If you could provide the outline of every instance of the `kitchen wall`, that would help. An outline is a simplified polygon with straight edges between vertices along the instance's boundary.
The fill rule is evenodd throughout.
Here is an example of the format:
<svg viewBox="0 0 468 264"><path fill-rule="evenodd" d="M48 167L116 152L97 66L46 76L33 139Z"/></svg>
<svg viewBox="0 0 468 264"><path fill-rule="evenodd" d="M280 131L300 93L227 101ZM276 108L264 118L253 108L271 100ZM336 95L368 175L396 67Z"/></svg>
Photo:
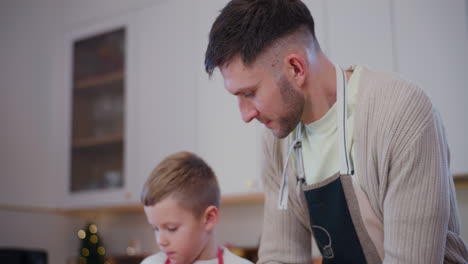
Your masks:
<svg viewBox="0 0 468 264"><path fill-rule="evenodd" d="M51 135L55 122L53 105L62 103L51 100L56 82L53 78L55 66L60 59L55 56L55 48L64 29L83 24L91 24L104 18L143 9L157 1L143 0L132 1L120 0L81 1L65 0L19 0L0 2L0 100L0 178L0 204L56 207L61 203L54 194L61 185L57 185L57 166L54 154L57 142ZM0 209L0 246L15 246L33 248L43 248L48 250L51 264L64 263L69 257L77 254L79 243L75 232L89 220L95 221L100 228L100 233L110 254L123 254L130 240L140 240L142 251L149 252L155 249L153 235L146 223L143 214L64 215L39 211L16 211ZM466 36L458 35L460 31L453 31L444 21L459 21L464 25L464 33L468 35L468 1L464 0L464 8L458 11L457 15L450 17L441 10L431 10L435 17L420 13L425 6L424 1L414 2L406 13L393 17L393 29L412 26L415 30L436 28L447 33L443 37L450 38L449 48L450 56L444 56L443 47L432 45L433 39L427 38L425 42L405 42L411 35L391 39L396 43L384 47L404 55L385 57L388 64L380 66L389 70L406 70L408 66L404 62L416 56L412 51L412 45L428 49L437 56L420 61L420 65L435 64L436 73L408 70L405 76L429 82L434 75L448 67L453 67L452 62L463 61L467 54ZM221 210L222 217L218 230L218 240L242 246L256 246L260 236L263 208L261 204L260 205L228 206ZM449 141L457 151L457 167L466 163L466 130L468 123L465 119L449 117L451 128ZM466 115L466 81L459 88L451 90L450 101L435 89L430 91L438 107ZM327 33L327 29L340 29L340 24L320 13L316 16L323 22L318 35L323 37L323 47L335 56L340 57L339 47L336 41L337 35ZM462 237L468 242L468 187L456 189L462 223ZM342 3L332 0L327 6L324 1L307 1L336 16L345 15L346 11L338 9ZM388 1L374 5L378 7L396 5L401 5L404 1ZM450 10L455 2L459 5L462 1L440 1ZM453 76L465 75L468 69L461 67ZM375 55L369 58L374 64L380 63L379 56ZM376 32L385 37L396 33L389 28L390 32ZM207 146L206 153L216 160L212 151ZM350 6L347 10L357 12L361 9ZM440 84L441 92L451 88ZM361 30L360 34L365 37L367 30ZM343 63L354 58L346 56ZM422 16L425 23L418 22ZM445 14L439 17L435 14ZM458 122L460 129L456 130ZM209 144L209 140L202 143Z"/></svg>
<svg viewBox="0 0 468 264"><path fill-rule="evenodd" d="M39 249L48 251L49 264L61 264L66 263L67 258L73 255L77 255L78 249L77 244L78 240L74 228L75 219L68 216L59 215L50 213L38 212L24 212L4 210L0 210L0 247L10 247L30 249Z"/></svg>
<svg viewBox="0 0 468 264"><path fill-rule="evenodd" d="M0 130L0 137L2 149L0 153L1 182L0 201L7 203L38 205L43 204L56 205L53 195L54 181L54 162L51 158L52 147L54 143L49 130L52 125L51 102L53 81L51 77L54 70L51 66L55 56L52 47L61 23L63 19L56 8L47 8L34 1L1 1L0 6L0 26L1 38L0 55L2 59L0 66L0 122L3 126ZM52 1L42 3L45 6L51 5ZM19 191L25 195L17 195Z"/></svg>

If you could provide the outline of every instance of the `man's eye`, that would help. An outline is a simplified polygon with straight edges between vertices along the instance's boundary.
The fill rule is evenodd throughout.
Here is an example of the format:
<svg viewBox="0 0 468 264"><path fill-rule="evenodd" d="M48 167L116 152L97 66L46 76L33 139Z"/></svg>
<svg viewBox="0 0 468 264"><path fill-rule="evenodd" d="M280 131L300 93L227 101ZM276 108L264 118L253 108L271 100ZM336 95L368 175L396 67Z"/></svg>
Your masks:
<svg viewBox="0 0 468 264"><path fill-rule="evenodd" d="M159 232L159 228L157 227L153 227L153 229L155 232Z"/></svg>
<svg viewBox="0 0 468 264"><path fill-rule="evenodd" d="M253 98L254 97L254 93L252 92L248 92L250 93L245 93L244 96L246 98Z"/></svg>

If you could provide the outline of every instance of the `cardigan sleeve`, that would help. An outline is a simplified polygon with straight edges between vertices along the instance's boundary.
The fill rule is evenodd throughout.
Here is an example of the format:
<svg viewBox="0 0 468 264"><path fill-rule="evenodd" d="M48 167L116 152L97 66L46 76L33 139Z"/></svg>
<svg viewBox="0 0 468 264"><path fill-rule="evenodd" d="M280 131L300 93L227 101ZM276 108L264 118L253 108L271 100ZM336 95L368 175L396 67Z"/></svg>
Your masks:
<svg viewBox="0 0 468 264"><path fill-rule="evenodd" d="M380 154L385 159L381 167L387 170L383 172L388 178L381 183L385 185L385 192L383 202L384 229L384 263L443 263L450 211L450 177L448 148L444 135L443 126L428 98L419 89L409 92L409 97L399 102L394 121L387 134L386 143L378 146ZM410 89L414 87L406 87Z"/></svg>
<svg viewBox="0 0 468 264"><path fill-rule="evenodd" d="M266 131L263 140L262 177L265 196L264 214L263 229L259 252L259 260L257 263L311 263L311 233L307 225L304 221L305 217L300 209L300 204L295 194L294 185L295 178L290 177L290 193L288 201L289 205L287 210L280 210L277 208L278 198L282 168L282 153L280 140L273 138L270 131Z"/></svg>

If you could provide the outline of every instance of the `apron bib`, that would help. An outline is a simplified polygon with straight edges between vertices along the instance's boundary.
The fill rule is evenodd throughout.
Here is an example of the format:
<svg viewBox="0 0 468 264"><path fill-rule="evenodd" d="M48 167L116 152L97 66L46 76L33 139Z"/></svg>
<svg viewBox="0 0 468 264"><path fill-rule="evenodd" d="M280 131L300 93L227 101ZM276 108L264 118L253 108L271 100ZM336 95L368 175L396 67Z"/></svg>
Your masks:
<svg viewBox="0 0 468 264"><path fill-rule="evenodd" d="M304 186L304 194L308 209L311 228L318 247L323 257L323 263L379 263L381 262L373 243L368 237L364 226L360 218L360 214L359 209L352 185L351 175L343 175L337 174L323 182L308 186ZM369 258L366 258L365 250L367 254Z"/></svg>

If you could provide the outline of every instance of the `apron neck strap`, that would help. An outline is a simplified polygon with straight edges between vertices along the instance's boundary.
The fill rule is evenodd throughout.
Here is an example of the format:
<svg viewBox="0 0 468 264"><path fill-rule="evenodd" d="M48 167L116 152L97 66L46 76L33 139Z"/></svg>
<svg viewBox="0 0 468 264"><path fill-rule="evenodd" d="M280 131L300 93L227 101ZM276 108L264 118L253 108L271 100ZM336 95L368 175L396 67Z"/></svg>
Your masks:
<svg viewBox="0 0 468 264"><path fill-rule="evenodd" d="M337 106L337 122L338 136L339 158L340 174L345 175L351 175L354 173L351 164L350 157L348 149L347 136L347 121L348 113L347 102L348 98L347 91L347 84L345 71L339 66L335 63L336 77L336 90L337 98L336 102Z"/></svg>
<svg viewBox="0 0 468 264"><path fill-rule="evenodd" d="M336 102L337 108L337 122L338 136L339 158L339 164L340 168L339 173L343 175L353 175L354 173L348 151L347 140L347 101L346 76L344 71L339 66L335 64L336 76L336 90L337 98ZM285 163L283 169L278 201L278 209L282 210L286 210L288 206L288 199L289 191L288 187L289 183L287 172L290 157L294 149L296 156L297 182L297 188L296 186L297 195L300 195L301 190L301 186L305 181L305 177L302 152L302 124L300 121L296 128L296 133L295 137L289 146Z"/></svg>

